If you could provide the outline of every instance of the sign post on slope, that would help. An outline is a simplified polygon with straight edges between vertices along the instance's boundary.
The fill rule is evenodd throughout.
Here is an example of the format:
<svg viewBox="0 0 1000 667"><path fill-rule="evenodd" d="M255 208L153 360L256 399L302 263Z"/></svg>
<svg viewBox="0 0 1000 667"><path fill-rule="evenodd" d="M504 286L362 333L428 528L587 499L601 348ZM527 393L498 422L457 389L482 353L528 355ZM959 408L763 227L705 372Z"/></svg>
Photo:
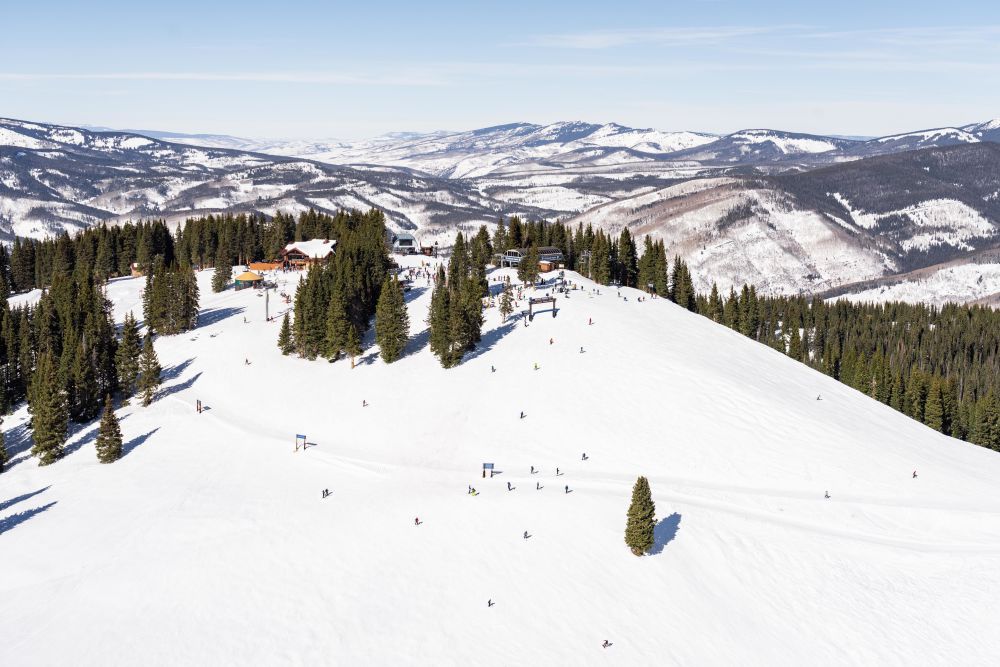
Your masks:
<svg viewBox="0 0 1000 667"><path fill-rule="evenodd" d="M299 451L300 444L303 451L305 450L306 446L306 435L296 434L295 439L295 452Z"/></svg>
<svg viewBox="0 0 1000 667"><path fill-rule="evenodd" d="M486 476L486 471L489 470L490 472L490 476L492 479L494 468L494 463L487 463L483 462L483 471L482 475L484 479Z"/></svg>

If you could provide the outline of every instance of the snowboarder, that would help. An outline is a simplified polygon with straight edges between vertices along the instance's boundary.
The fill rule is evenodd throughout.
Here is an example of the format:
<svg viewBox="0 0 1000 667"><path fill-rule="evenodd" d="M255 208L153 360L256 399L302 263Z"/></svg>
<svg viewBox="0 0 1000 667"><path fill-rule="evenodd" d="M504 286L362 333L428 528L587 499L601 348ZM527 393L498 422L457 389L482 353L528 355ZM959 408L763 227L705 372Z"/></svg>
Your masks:
<svg viewBox="0 0 1000 667"><path fill-rule="evenodd" d="M611 644L608 640L604 640L603 645L602 643L602 648L607 648L612 645Z"/></svg>
<svg viewBox="0 0 1000 667"><path fill-rule="evenodd" d="M825 498L828 499L831 497L828 491L825 491Z"/></svg>
<svg viewBox="0 0 1000 667"><path fill-rule="evenodd" d="M912 478L915 479L917 478L917 472L915 469L912 474Z"/></svg>
<svg viewBox="0 0 1000 667"><path fill-rule="evenodd" d="M245 365L249 366L250 364L249 359L247 358L245 358Z"/></svg>
<svg viewBox="0 0 1000 667"><path fill-rule="evenodd" d="M821 395L817 395L816 400L818 401L822 400Z"/></svg>

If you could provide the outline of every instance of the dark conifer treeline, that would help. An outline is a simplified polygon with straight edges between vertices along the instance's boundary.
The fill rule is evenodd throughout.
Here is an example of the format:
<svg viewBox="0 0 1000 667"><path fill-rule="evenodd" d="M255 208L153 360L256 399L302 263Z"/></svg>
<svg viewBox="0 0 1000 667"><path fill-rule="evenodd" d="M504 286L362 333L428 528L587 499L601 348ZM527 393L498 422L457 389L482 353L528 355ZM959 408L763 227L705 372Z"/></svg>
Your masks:
<svg viewBox="0 0 1000 667"><path fill-rule="evenodd" d="M744 286L739 294L734 291L723 301L714 287L711 296L698 298L699 312L828 375L945 434L1000 451L1000 400L995 391L1000 371L1000 313L987 307L949 304L941 308L903 303L857 304L842 300L829 304L820 299L797 297L758 297L753 287Z"/></svg>

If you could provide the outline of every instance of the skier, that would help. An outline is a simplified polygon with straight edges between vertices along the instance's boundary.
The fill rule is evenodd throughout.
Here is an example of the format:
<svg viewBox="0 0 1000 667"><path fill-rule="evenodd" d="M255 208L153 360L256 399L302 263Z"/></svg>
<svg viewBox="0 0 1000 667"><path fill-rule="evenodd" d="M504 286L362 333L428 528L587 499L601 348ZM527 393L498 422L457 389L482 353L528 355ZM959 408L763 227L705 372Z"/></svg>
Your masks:
<svg viewBox="0 0 1000 667"><path fill-rule="evenodd" d="M817 395L816 400L818 401L822 400L821 395Z"/></svg>
<svg viewBox="0 0 1000 667"><path fill-rule="evenodd" d="M550 344L551 346L554 342L554 339L550 337Z"/></svg>
<svg viewBox="0 0 1000 667"><path fill-rule="evenodd" d="M528 531L524 531L523 536L523 537L525 540L528 539L529 536Z"/></svg>
<svg viewBox="0 0 1000 667"><path fill-rule="evenodd" d="M557 466L556 471L556 476L559 476L560 474L560 470Z"/></svg>
<svg viewBox="0 0 1000 667"><path fill-rule="evenodd" d="M494 373L496 372L495 366L491 365L491 372Z"/></svg>
<svg viewBox="0 0 1000 667"><path fill-rule="evenodd" d="M493 606L494 604L490 598L488 601L488 608Z"/></svg>
<svg viewBox="0 0 1000 667"><path fill-rule="evenodd" d="M368 405L367 401L363 399L363 407L367 407Z"/></svg>
<svg viewBox="0 0 1000 667"><path fill-rule="evenodd" d="M592 325L592 318L588 318L588 325Z"/></svg>
<svg viewBox="0 0 1000 667"><path fill-rule="evenodd" d="M831 497L828 491L826 491L825 494L825 498L828 499Z"/></svg>
<svg viewBox="0 0 1000 667"><path fill-rule="evenodd" d="M530 473L533 474L536 472L534 466L532 465L530 469Z"/></svg>
<svg viewBox="0 0 1000 667"><path fill-rule="evenodd" d="M917 472L915 469L912 474L912 478L915 479L917 478Z"/></svg>
<svg viewBox="0 0 1000 667"><path fill-rule="evenodd" d="M419 517L416 517L415 520L415 526L419 526L420 524L420 522Z"/></svg>
<svg viewBox="0 0 1000 667"><path fill-rule="evenodd" d="M584 348L581 346L579 351L580 353L584 353Z"/></svg>
<svg viewBox="0 0 1000 667"><path fill-rule="evenodd" d="M522 410L520 413L520 419L524 419L525 418L525 414Z"/></svg>
<svg viewBox="0 0 1000 667"><path fill-rule="evenodd" d="M604 640L603 645L602 643L602 648L606 648L610 646L611 644L608 640Z"/></svg>
<svg viewBox="0 0 1000 667"><path fill-rule="evenodd" d="M536 480L536 490L540 490L541 489L540 482L537 482Z"/></svg>
<svg viewBox="0 0 1000 667"><path fill-rule="evenodd" d="M472 494L473 489L472 489L471 485L468 485L468 489L467 493L470 494Z"/></svg>
<svg viewBox="0 0 1000 667"><path fill-rule="evenodd" d="M536 361L534 364L534 370L539 370L539 366Z"/></svg>
<svg viewBox="0 0 1000 667"><path fill-rule="evenodd" d="M564 493L567 494L568 494L569 490L568 485L566 485L565 488Z"/></svg>
<svg viewBox="0 0 1000 667"><path fill-rule="evenodd" d="M586 461L588 457L587 456L585 452L581 454L583 455L582 456L581 460Z"/></svg>
<svg viewBox="0 0 1000 667"><path fill-rule="evenodd" d="M511 483L508 480L507 485L508 492L509 491L513 490L512 489Z"/></svg>

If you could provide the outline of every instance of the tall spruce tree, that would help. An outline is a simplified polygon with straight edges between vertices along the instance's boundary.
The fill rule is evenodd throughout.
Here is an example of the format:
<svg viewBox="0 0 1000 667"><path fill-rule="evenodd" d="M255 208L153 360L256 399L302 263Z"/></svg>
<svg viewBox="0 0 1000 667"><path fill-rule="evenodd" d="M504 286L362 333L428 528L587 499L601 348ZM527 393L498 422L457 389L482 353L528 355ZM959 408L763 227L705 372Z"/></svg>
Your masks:
<svg viewBox="0 0 1000 667"><path fill-rule="evenodd" d="M505 285L500 298L499 311L504 322L514 310L513 302L513 298L511 293L511 289L509 285Z"/></svg>
<svg viewBox="0 0 1000 667"><path fill-rule="evenodd" d="M382 287L376 310L375 329L376 341L380 347L380 354L385 363L391 363L398 359L402 354L409 336L409 320L403 292L396 278L389 275Z"/></svg>
<svg viewBox="0 0 1000 667"><path fill-rule="evenodd" d="M6 448L4 431L0 428L0 474L4 471L9 460L9 456ZM2 419L0 419L0 425L2 425Z"/></svg>
<svg viewBox="0 0 1000 667"><path fill-rule="evenodd" d="M648 480L641 475L637 480L633 488L631 503L627 515L627 521L624 540L635 556L640 556L647 552L654 544L655 516L655 506L651 497L651 493Z"/></svg>
<svg viewBox="0 0 1000 667"><path fill-rule="evenodd" d="M154 348L152 334L147 332L143 342L143 346L139 366L140 373L139 384L139 391L142 397L143 406L151 405L161 381L161 375L162 369L160 365Z"/></svg>
<svg viewBox="0 0 1000 667"><path fill-rule="evenodd" d="M122 455L122 436L118 420L114 412L112 400L110 394L106 396L102 419L100 424L95 446L98 460L102 463L111 463L119 459Z"/></svg>
<svg viewBox="0 0 1000 667"><path fill-rule="evenodd" d="M51 353L45 351L39 357L38 364L32 379L31 402L33 441L32 454L38 458L40 465L49 465L63 456L64 452L63 447L67 438L68 410L66 394L63 382L59 378L58 367Z"/></svg>
<svg viewBox="0 0 1000 667"><path fill-rule="evenodd" d="M443 267L439 266L436 276L434 289L432 295L429 317L430 333L429 345L431 350L439 359L443 367L447 368L452 366L451 345L451 298Z"/></svg>
<svg viewBox="0 0 1000 667"><path fill-rule="evenodd" d="M348 322L346 329L346 333L344 349L345 354L351 358L351 369L355 368L355 358L362 353L360 337L356 327L352 324Z"/></svg>
<svg viewBox="0 0 1000 667"><path fill-rule="evenodd" d="M123 405L128 405L130 399L135 393L137 380L139 376L139 361L142 349L138 325L132 313L128 312L125 316L122 331L122 336L115 355L115 365L118 377L118 384L121 390L123 399Z"/></svg>
<svg viewBox="0 0 1000 667"><path fill-rule="evenodd" d="M224 291L227 287L232 276L232 265L225 262L220 262L216 264L213 274L211 285L213 292L218 293Z"/></svg>
<svg viewBox="0 0 1000 667"><path fill-rule="evenodd" d="M289 355L294 349L294 343L292 337L292 332L289 314L287 311L283 317L278 339L278 346L283 355Z"/></svg>

